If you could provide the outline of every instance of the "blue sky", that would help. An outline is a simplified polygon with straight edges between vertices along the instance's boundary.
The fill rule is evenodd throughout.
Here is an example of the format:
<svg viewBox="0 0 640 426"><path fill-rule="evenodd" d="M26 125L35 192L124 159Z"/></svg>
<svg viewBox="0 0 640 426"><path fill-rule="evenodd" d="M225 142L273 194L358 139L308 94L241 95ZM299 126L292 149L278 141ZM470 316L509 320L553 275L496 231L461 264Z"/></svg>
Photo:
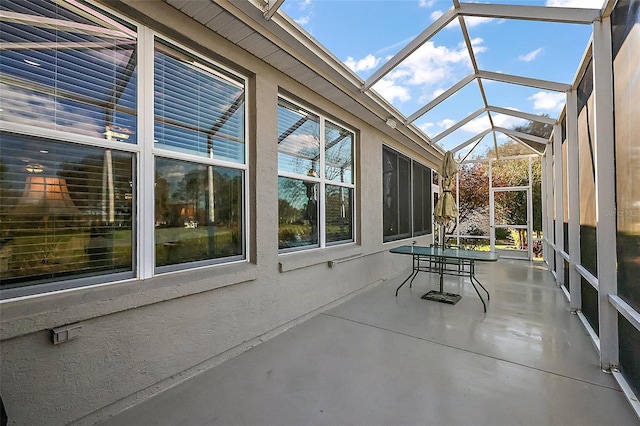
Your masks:
<svg viewBox="0 0 640 426"><path fill-rule="evenodd" d="M444 12L452 7L451 0L286 0L281 9L364 80L419 34ZM479 69L571 84L591 34L591 26L497 19L464 18L472 42ZM459 24L455 21L415 52L373 87L407 117L422 106L471 73L472 68ZM565 100L564 94L496 82L485 81L484 86L489 104L535 114L547 114L555 119L560 112ZM433 138L453 124L484 106L477 83L469 83L458 95L453 96L413 122ZM451 149L487 128L488 119L485 114L440 141L440 145L447 149ZM496 4L601 8L605 0L512 0L489 2ZM495 124L509 129L523 121L507 115L492 114ZM492 139L481 144L493 145Z"/></svg>

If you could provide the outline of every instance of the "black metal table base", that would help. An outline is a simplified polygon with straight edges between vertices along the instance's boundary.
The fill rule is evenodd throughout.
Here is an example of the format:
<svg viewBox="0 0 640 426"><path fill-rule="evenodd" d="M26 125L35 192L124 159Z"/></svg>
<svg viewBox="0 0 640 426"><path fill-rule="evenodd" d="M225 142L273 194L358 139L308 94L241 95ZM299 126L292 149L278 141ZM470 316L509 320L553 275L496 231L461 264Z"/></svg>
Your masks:
<svg viewBox="0 0 640 426"><path fill-rule="evenodd" d="M439 302L454 305L462 298L461 295L452 293L442 292L435 290L431 290L422 296L421 299Z"/></svg>
<svg viewBox="0 0 640 426"><path fill-rule="evenodd" d="M490 300L490 294L481 282L475 276L475 262L471 259L465 259L461 262L453 264L454 269L448 269L445 267L449 264L443 256L429 256L413 254L413 271L397 288L395 294L397 298L399 289L409 282L410 289L414 280L419 272L433 272L439 274L439 290L434 290L430 291L421 297L421 299L437 301L443 303L455 305L461 299L461 295L443 292L444 282L444 275L450 275L468 277L474 289L482 302L484 312L487 312L486 302L477 287L478 284L486 294L488 300ZM421 257L426 259L421 264Z"/></svg>

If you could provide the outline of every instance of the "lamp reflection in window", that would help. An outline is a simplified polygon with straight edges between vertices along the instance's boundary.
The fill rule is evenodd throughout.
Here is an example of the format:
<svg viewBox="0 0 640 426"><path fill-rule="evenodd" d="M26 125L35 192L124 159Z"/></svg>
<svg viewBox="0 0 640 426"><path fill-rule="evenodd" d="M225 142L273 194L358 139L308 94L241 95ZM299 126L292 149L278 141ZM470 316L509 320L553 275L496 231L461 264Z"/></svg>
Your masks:
<svg viewBox="0 0 640 426"><path fill-rule="evenodd" d="M45 224L50 216L74 216L80 213L70 197L65 178L54 177L50 177L39 175L29 175L27 178L24 191L17 205L13 211L24 216L44 218Z"/></svg>

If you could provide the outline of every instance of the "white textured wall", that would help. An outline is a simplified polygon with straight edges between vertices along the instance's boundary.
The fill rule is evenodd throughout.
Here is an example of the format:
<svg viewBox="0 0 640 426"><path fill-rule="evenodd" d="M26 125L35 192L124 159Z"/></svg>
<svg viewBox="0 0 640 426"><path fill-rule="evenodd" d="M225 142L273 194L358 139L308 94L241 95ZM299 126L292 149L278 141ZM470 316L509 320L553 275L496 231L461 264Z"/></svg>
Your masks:
<svg viewBox="0 0 640 426"><path fill-rule="evenodd" d="M250 263L216 266L195 271L168 274L144 281L132 281L74 290L5 302L0 305L1 371L0 391L12 422L18 425L59 425L68 423L89 424L247 349L366 287L398 274L408 268L410 260L393 257L382 243L381 176L382 143L394 144L380 133L232 45L160 2L131 1L134 7L169 26L178 28L187 36L253 73L250 94L250 216ZM322 111L340 118L350 127L360 130L357 162L358 244L279 256L277 250L277 156L276 131L277 95L280 86ZM81 324L80 336L75 340L55 346L51 343L50 328L77 322ZM329 267L328 260L356 257Z"/></svg>

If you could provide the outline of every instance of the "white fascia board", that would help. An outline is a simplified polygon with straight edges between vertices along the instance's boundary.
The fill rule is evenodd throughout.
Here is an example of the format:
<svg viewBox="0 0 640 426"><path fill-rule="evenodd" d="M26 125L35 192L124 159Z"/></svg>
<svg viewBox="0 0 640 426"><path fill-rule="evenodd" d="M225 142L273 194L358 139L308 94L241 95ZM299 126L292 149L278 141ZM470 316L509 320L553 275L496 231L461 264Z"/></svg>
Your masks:
<svg viewBox="0 0 640 426"><path fill-rule="evenodd" d="M477 76L480 78L525 86L564 93L565 92L571 89L571 85L567 84L544 80L525 77L507 74L488 71L478 71Z"/></svg>
<svg viewBox="0 0 640 426"><path fill-rule="evenodd" d="M532 6L492 4L468 3L461 3L457 11L459 15L492 18L513 19L550 22L580 24L591 24L600 18L601 14L601 9L570 8L562 7Z"/></svg>
<svg viewBox="0 0 640 426"><path fill-rule="evenodd" d="M510 109L494 106L488 106L486 110L506 115L508 115L532 121L553 125L558 121L552 118L543 116Z"/></svg>
<svg viewBox="0 0 640 426"><path fill-rule="evenodd" d="M362 88L363 92L367 90L391 71L411 54L442 29L448 25L451 21L455 19L457 15L454 9L450 9L441 16L428 27L419 35L410 42L366 80Z"/></svg>
<svg viewBox="0 0 640 426"><path fill-rule="evenodd" d="M492 130L498 131L505 134L505 135L512 136L528 140L542 144L546 145L548 142L548 140L541 137L513 130L500 127L496 127Z"/></svg>
<svg viewBox="0 0 640 426"><path fill-rule="evenodd" d="M423 115L434 107L448 98L460 90L476 78L475 74L470 74L470 75L461 80L453 86L444 92L424 106L407 118L407 122L409 123L414 121L418 118Z"/></svg>
<svg viewBox="0 0 640 426"><path fill-rule="evenodd" d="M461 120L456 123L455 124L439 134L430 139L434 142L437 142L477 117L481 114L487 110L483 107Z"/></svg>
<svg viewBox="0 0 640 426"><path fill-rule="evenodd" d="M492 131L492 129L487 129L482 132L476 135L459 145L452 149L450 151L454 153L465 147L482 138Z"/></svg>

